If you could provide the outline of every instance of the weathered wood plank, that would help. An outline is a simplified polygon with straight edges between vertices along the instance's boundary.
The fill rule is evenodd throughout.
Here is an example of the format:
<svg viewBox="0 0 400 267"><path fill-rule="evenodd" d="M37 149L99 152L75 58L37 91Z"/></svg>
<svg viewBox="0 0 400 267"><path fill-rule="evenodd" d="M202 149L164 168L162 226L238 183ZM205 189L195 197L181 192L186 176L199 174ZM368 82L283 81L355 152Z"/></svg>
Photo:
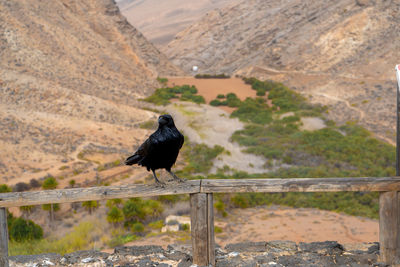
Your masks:
<svg viewBox="0 0 400 267"><path fill-rule="evenodd" d="M301 178L279 179L218 179L202 180L201 188L201 192L208 193L250 192L327 192L350 191L400 191L400 177L367 177L361 178L357 177L355 178Z"/></svg>
<svg viewBox="0 0 400 267"><path fill-rule="evenodd" d="M37 205L55 203L60 203L77 202L93 200L102 200L120 198L145 197L163 195L183 194L196 193L200 192L200 180L194 180L181 183L169 183L164 188L154 185L133 185L107 186L83 188L64 189L40 191L19 192L11 193L0 193L0 207L13 207L31 205Z"/></svg>
<svg viewBox="0 0 400 267"><path fill-rule="evenodd" d="M214 213L213 198L213 194L211 193L207 193L207 230L208 238L207 242L208 260L208 264L214 266L215 266L215 244L214 223Z"/></svg>
<svg viewBox="0 0 400 267"><path fill-rule="evenodd" d="M0 207L13 207L29 205L37 205L55 203L82 202L81 201L110 199L119 198L144 197L162 195L200 193L201 192L207 193L232 192L326 192L349 191L400 191L400 177L370 177L368 178L301 178L279 179L224 179L202 180L201 187L199 180L186 181L185 183L175 183L167 184L164 188L154 185L131 185L65 189L38 191L7 193L0 193Z"/></svg>
<svg viewBox="0 0 400 267"><path fill-rule="evenodd" d="M190 195L191 219L191 237L192 245L193 263L199 266L209 266L208 259L208 236L207 213L207 194L196 193Z"/></svg>
<svg viewBox="0 0 400 267"><path fill-rule="evenodd" d="M400 264L400 199L399 192L394 191L390 192L384 192L380 194L379 204L380 204L379 214L380 214L379 228L380 250L380 257L381 261L391 265L395 265Z"/></svg>
<svg viewBox="0 0 400 267"><path fill-rule="evenodd" d="M0 266L4 266L7 267L9 266L8 255L8 242L9 236L8 237L7 217L7 213L5 208L0 208Z"/></svg>

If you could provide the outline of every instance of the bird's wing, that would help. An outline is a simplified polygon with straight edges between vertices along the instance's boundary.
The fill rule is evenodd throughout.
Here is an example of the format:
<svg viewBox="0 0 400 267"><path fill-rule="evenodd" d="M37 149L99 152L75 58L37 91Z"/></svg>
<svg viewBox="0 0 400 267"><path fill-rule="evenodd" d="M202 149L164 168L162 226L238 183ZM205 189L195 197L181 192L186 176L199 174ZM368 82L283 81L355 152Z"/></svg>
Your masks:
<svg viewBox="0 0 400 267"><path fill-rule="evenodd" d="M125 163L128 165L132 165L138 163L140 164L141 161L146 158L147 155L152 152L151 138L149 138L143 143L142 143L134 154L126 159Z"/></svg>
<svg viewBox="0 0 400 267"><path fill-rule="evenodd" d="M184 142L184 137L181 133L180 136L180 140L179 149L183 146Z"/></svg>

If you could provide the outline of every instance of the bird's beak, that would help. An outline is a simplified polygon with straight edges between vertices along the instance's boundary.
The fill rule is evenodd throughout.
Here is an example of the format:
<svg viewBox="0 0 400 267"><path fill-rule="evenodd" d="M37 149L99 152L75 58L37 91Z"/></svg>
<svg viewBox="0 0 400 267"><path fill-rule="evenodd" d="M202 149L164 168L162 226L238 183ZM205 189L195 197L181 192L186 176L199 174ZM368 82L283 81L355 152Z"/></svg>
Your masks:
<svg viewBox="0 0 400 267"><path fill-rule="evenodd" d="M158 120L158 123L161 124L165 124L166 121L165 121L164 117L160 116Z"/></svg>

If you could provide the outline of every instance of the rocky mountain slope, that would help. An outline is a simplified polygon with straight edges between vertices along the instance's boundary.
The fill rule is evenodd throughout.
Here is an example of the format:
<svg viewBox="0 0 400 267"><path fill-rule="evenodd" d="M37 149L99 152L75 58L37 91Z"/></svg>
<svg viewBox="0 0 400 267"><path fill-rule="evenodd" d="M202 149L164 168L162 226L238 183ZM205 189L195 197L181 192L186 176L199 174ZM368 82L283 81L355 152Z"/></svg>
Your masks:
<svg viewBox="0 0 400 267"><path fill-rule="evenodd" d="M395 96L394 67L399 60L399 31L400 6L398 0L386 1L351 0L329 1L314 1L310 3L302 1L274 1L251 0L209 13L199 21L178 34L164 51L174 63L189 71L193 65L198 65L200 73L228 73L282 81L308 96L314 101L332 106L334 110L330 116L338 122L359 121L383 139L390 142L394 142L395 109L393 100Z"/></svg>
<svg viewBox="0 0 400 267"><path fill-rule="evenodd" d="M117 0L117 3L120 8L122 13L132 25L136 27L154 44L161 48L167 45L174 37L178 33L198 20L209 11L237 2L237 0L176 0L162 1L152 0Z"/></svg>
<svg viewBox="0 0 400 267"><path fill-rule="evenodd" d="M74 154L79 146L92 143L120 148L131 148L138 122L151 118L152 113L137 108L137 100L148 94L158 86L157 76L179 75L183 73L179 68L173 65L124 18L113 0L101 0L79 1L75 0L33 1L29 0L15 1L0 0L0 145L2 149L0 156L0 172L3 183L22 174L27 177L31 174L42 175L58 164L66 164L74 160Z"/></svg>

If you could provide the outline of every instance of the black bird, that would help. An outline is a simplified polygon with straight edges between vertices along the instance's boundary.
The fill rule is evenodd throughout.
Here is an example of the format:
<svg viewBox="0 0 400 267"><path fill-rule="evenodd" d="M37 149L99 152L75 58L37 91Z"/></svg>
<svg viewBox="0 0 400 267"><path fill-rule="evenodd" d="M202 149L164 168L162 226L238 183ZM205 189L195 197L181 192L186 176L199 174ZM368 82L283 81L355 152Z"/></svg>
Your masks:
<svg viewBox="0 0 400 267"><path fill-rule="evenodd" d="M137 164L146 167L148 171L152 170L156 183L162 185L163 183L159 181L154 170L163 168L172 175L173 178L183 183L183 180L176 176L171 170L171 168L176 161L180 149L184 142L184 136L179 132L174 123L172 116L168 114L160 116L158 120L158 128L138 149L134 154L126 159L125 164L130 165Z"/></svg>

